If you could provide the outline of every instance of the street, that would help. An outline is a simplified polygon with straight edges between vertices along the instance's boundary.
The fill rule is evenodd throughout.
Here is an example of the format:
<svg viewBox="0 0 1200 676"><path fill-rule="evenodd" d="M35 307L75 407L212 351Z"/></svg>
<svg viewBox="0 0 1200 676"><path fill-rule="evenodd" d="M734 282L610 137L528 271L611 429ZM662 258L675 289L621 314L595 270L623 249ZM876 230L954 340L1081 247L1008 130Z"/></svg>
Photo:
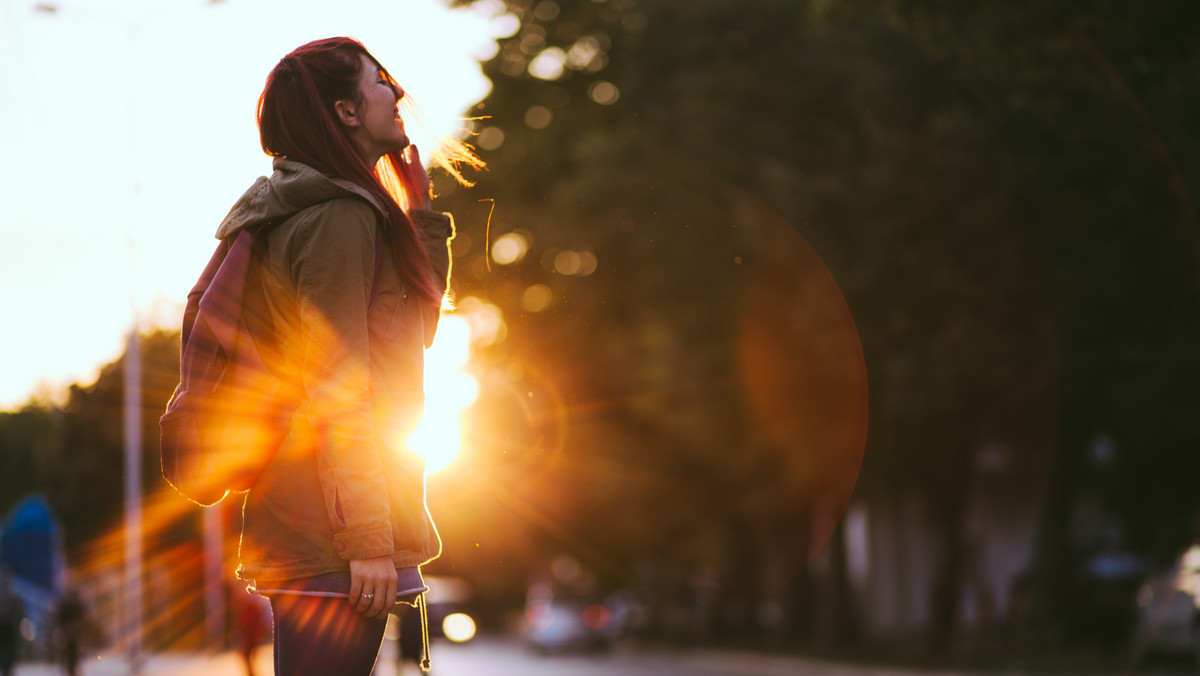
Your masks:
<svg viewBox="0 0 1200 676"><path fill-rule="evenodd" d="M808 676L911 676L918 673L945 676L971 672L941 671L919 671L896 668L827 662L803 658L703 649L676 650L644 650L618 649L609 653L592 655L542 655L529 651L513 638L481 637L462 645L436 640L432 648L432 676L664 676L791 676L801 674ZM169 653L147 656L140 671L141 676L242 676L245 672L237 655L227 652L214 655ZM119 656L108 655L86 661L81 671L82 676L125 676L133 672ZM422 673L414 663L405 664L402 672L397 671L395 660L396 642L386 640L374 676L417 676ZM15 671L16 676L61 676L64 671L50 664L20 664ZM270 646L265 646L255 655L257 676L270 676L272 672ZM1171 668L1161 669L1153 668L1135 673L1162 675L1185 673ZM1121 670L1106 669L1101 673L1117 673Z"/></svg>
<svg viewBox="0 0 1200 676"><path fill-rule="evenodd" d="M513 639L482 637L461 645L437 640L432 647L432 676L604 676L615 674L630 676L777 676L801 674L821 676L882 676L907 673L899 670L892 671L782 657L697 649L681 651L637 651L617 649L609 653L592 655L540 655L526 649ZM146 656L140 672L143 676L233 676L245 673L236 654L226 652L214 655L169 653ZM107 655L84 662L81 676L124 676L133 672L119 655ZM396 642L386 640L375 672L375 676L416 676L422 673L415 664L409 663L398 673L395 661ZM18 664L15 676L60 676L64 672L55 665L43 664ZM268 676L272 673L270 647L265 645L255 656L257 676Z"/></svg>
<svg viewBox="0 0 1200 676"><path fill-rule="evenodd" d="M498 676L605 676L615 674L626 676L779 676L799 674L824 674L830 676L848 676L863 674L864 670L838 665L827 665L790 658L701 650L673 651L637 651L617 650L604 654L541 655L526 649L518 642L510 640L480 639L464 645L435 644L433 651L433 668L430 673L439 676L491 675ZM397 676L414 676L420 672L412 665L406 665L404 674ZM390 676L394 673L377 669L378 676Z"/></svg>

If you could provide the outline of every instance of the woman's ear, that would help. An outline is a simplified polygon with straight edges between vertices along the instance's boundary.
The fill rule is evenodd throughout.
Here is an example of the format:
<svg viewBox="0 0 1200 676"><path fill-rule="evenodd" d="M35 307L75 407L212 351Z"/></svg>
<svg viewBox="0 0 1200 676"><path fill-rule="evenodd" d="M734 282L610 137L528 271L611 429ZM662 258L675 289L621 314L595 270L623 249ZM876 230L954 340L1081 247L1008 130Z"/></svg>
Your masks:
<svg viewBox="0 0 1200 676"><path fill-rule="evenodd" d="M345 100L339 100L335 102L335 110L340 121L345 125L349 127L356 127L361 126L361 122L357 115L356 107L353 102Z"/></svg>

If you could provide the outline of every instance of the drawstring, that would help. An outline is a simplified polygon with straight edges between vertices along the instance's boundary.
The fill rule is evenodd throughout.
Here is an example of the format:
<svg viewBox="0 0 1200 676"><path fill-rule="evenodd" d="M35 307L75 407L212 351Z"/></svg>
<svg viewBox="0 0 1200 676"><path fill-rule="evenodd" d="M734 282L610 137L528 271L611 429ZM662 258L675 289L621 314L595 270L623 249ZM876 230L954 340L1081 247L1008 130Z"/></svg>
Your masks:
<svg viewBox="0 0 1200 676"><path fill-rule="evenodd" d="M420 614L422 637L423 658L421 664L422 671L429 671L431 667L430 654L430 644L428 620L427 606L424 593L417 596L416 602Z"/></svg>

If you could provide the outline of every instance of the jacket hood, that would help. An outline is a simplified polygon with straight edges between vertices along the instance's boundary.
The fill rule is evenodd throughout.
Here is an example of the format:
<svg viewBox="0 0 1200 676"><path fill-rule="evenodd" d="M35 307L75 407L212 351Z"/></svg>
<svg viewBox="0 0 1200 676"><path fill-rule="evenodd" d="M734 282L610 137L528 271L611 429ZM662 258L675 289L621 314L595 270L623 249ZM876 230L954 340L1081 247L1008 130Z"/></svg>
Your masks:
<svg viewBox="0 0 1200 676"><path fill-rule="evenodd" d="M276 158L273 162L273 175L258 178L238 200L217 229L216 238L223 239L243 230L273 220L286 219L314 205L342 197L355 196L366 200L377 212L386 217L387 210L377 199L363 188L348 180L327 176L307 165L291 160Z"/></svg>

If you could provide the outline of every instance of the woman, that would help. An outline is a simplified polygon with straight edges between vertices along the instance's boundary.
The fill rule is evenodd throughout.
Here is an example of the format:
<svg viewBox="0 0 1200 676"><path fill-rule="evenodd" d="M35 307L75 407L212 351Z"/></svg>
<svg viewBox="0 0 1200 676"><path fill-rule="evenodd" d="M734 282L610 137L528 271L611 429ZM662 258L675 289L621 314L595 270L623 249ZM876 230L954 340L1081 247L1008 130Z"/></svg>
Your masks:
<svg viewBox="0 0 1200 676"><path fill-rule="evenodd" d="M418 567L439 555L440 541L425 507L423 462L403 447L403 439L422 413L422 350L431 343L448 281L451 217L431 211L429 178L407 136L398 109L406 94L360 43L345 37L310 42L289 54L271 71L259 102L258 119L263 150L274 158L274 175L261 178L239 199L217 232L221 239L251 227L261 256L261 289L251 285L244 311L267 327L271 369L293 390L297 404L288 437L245 499L238 575L272 603L276 674L369 674L378 652L388 612L397 602L417 603L424 588ZM456 159L481 164L462 143L450 149Z"/></svg>

